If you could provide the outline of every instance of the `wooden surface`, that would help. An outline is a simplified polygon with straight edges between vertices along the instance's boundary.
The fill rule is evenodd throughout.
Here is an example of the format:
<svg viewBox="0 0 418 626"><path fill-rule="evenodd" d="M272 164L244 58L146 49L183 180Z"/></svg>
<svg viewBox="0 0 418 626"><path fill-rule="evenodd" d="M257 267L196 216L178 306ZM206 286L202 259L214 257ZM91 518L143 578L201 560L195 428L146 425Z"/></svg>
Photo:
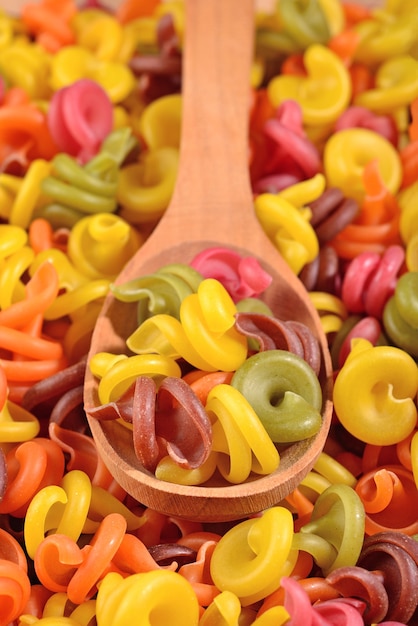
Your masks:
<svg viewBox="0 0 418 626"><path fill-rule="evenodd" d="M197 252L212 245L226 245L244 254L258 257L264 267L274 276L273 284L267 291L266 300L280 319L296 319L309 325L321 343L324 365L320 376L324 394L323 423L319 434L311 440L291 446L283 455L279 469L273 475L237 486L185 487L160 481L140 466L135 456L129 431L114 422L99 422L92 417L88 420L101 454L112 473L123 487L143 504L167 514L207 521L238 519L279 502L294 488L311 468L321 451L328 432L331 416L331 382L332 370L326 342L318 317L303 286L266 237L255 216L248 172L248 119L249 97L248 81L252 56L253 12L252 0L188 0L187 11L181 150L181 163L171 204L157 228L118 278L118 282L149 273L168 263L190 261ZM124 351L125 338L133 330L135 322L134 309L116 301L109 295L97 324L92 342L91 355L99 351ZM96 381L87 372L85 388L85 410L97 404Z"/></svg>

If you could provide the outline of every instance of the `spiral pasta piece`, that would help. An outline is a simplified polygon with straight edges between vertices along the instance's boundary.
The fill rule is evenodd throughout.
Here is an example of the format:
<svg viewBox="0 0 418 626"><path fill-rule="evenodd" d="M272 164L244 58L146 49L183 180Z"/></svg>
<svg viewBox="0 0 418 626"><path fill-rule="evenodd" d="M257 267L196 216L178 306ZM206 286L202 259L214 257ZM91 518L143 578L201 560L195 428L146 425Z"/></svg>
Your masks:
<svg viewBox="0 0 418 626"><path fill-rule="evenodd" d="M108 353L98 353L91 358L89 365L94 375L100 378L98 391L100 402L104 405L118 399L125 393L138 377L143 375L148 376L164 377L168 376L181 377L181 371L178 365L173 359L156 355L135 355L131 357L124 355L117 357Z"/></svg>
<svg viewBox="0 0 418 626"><path fill-rule="evenodd" d="M416 425L417 412L414 400L418 386L418 373L416 365L411 356L398 348L390 346L374 346L365 339L358 339L336 378L333 397L336 414L346 429L363 442L381 445L386 445L399 442L410 434ZM357 389L356 397L351 399L349 412L347 408L346 395L353 388ZM402 413L402 420L398 419Z"/></svg>
<svg viewBox="0 0 418 626"><path fill-rule="evenodd" d="M407 272L399 278L395 288L394 294L387 302L383 311L383 324L386 332L395 345L405 350L415 358L418 354L418 326L417 307L415 299L418 272Z"/></svg>
<svg viewBox="0 0 418 626"><path fill-rule="evenodd" d="M194 257L190 263L191 267L195 268L204 278L212 278L218 280L227 290L234 302L247 298L258 297L271 283L272 277L263 270L257 259L253 257L245 257L227 248L215 247L206 249Z"/></svg>
<svg viewBox="0 0 418 626"><path fill-rule="evenodd" d="M61 48L53 57L51 61L50 83L56 95L60 90L69 88L78 81L92 81L104 91L109 101L114 104L122 102L132 91L134 87L134 77L129 67L116 60L103 60L96 58L94 52L80 45L75 44Z"/></svg>
<svg viewBox="0 0 418 626"><path fill-rule="evenodd" d="M169 614L170 623L174 626L197 626L199 619L199 609L195 594L190 584L180 575L174 572L166 571L159 571L136 574L124 580L118 573L110 573L104 579L100 587L97 599L97 615L100 624L120 625L129 620L140 610L145 623L151 624L155 621L153 615L157 612L157 623L163 625ZM174 604L172 598L176 598Z"/></svg>
<svg viewBox="0 0 418 626"><path fill-rule="evenodd" d="M180 305L185 297L197 291L199 285L203 278L198 271L185 264L171 264L164 267L151 275L132 280L120 285L111 284L111 289L116 298L123 302L138 302L137 318L139 323L151 316L161 313L166 313L178 319L180 318Z"/></svg>
<svg viewBox="0 0 418 626"><path fill-rule="evenodd" d="M294 184L299 184L307 179L315 178L322 170L322 166L319 152L316 146L307 136L303 122L301 105L294 99L287 99L277 106L275 116L265 121L262 128L263 135L269 148L268 157L264 159L262 170L253 185L255 193L285 191ZM287 198L289 202L293 202L292 198Z"/></svg>
<svg viewBox="0 0 418 626"><path fill-rule="evenodd" d="M235 305L227 292L219 282L214 279L205 279L199 285L196 294L192 294L183 299L180 308L180 321L166 314L155 315L142 323L130 336L127 340L128 347L137 354L155 353L176 359L181 356L198 369L210 371L218 370L232 371L244 362L247 354L246 339L234 327ZM215 311L213 302L217 303Z"/></svg>
<svg viewBox="0 0 418 626"><path fill-rule="evenodd" d="M3 498L0 503L0 512L12 514L17 517L24 517L28 507L34 495L45 486L59 483L63 478L65 462L64 454L57 444L45 438L37 437L36 440L24 442L13 447L6 455L8 482L7 488Z"/></svg>
<svg viewBox="0 0 418 626"><path fill-rule="evenodd" d="M272 440L277 443L288 443L303 440L313 435L319 430L321 422L322 391L315 373L305 360L289 352L280 350L268 350L249 357L236 371L231 381L231 385L240 391L254 409Z"/></svg>
<svg viewBox="0 0 418 626"><path fill-rule="evenodd" d="M346 270L342 284L341 291L342 300L350 313L365 313L370 316L381 319L384 308L387 302L394 293L396 282L403 267L405 255L402 246L389 246L381 255L365 251L351 261Z"/></svg>
<svg viewBox="0 0 418 626"><path fill-rule="evenodd" d="M365 190L363 174L363 167L358 165L370 162L377 158L380 175L384 185L391 194L396 194L399 189L401 181L401 163L397 152L391 143L379 134L366 128L352 128L342 130L335 133L329 138L325 146L324 157L325 174L330 185L340 188L347 197L351 197L361 204L365 195ZM347 184L348 179L353 182ZM367 153L363 152L367 147Z"/></svg>
<svg viewBox="0 0 418 626"><path fill-rule="evenodd" d="M270 235L276 246L290 266L295 274L299 274L304 265L312 261L317 255L319 251L318 240L307 216L284 198L277 195L264 193L256 197L255 204L256 214L262 225Z"/></svg>
<svg viewBox="0 0 418 626"><path fill-rule="evenodd" d="M50 3L44 0L38 8L30 4L22 8L22 19L29 32L33 35L38 43L48 51L54 52L66 45L71 45L74 41L74 35L71 26L71 20L76 12L76 8L72 0L67 0L61 4L58 11L53 11Z"/></svg>
<svg viewBox="0 0 418 626"><path fill-rule="evenodd" d="M123 218L133 224L152 224L159 220L167 207L173 192L178 169L178 149L168 146L163 146L139 155L138 161L124 165L121 169L118 180L117 200L121 206L119 214Z"/></svg>
<svg viewBox="0 0 418 626"><path fill-rule="evenodd" d="M31 100L41 100L50 96L51 91L48 82L50 59L46 51L41 47L36 45L27 38L14 39L10 41L8 45L2 47L2 57L0 63L1 73L11 85L23 90Z"/></svg>
<svg viewBox="0 0 418 626"><path fill-rule="evenodd" d="M29 599L31 585L26 571L16 563L4 559L0 559L0 617L1 623L7 624L19 618Z"/></svg>
<svg viewBox="0 0 418 626"><path fill-rule="evenodd" d="M399 465L387 465L364 474L360 478L355 488L364 505L366 514L365 521L365 531L368 536L387 530L395 530L410 535L416 534L417 526L415 515L410 513L415 509L416 491L415 481L411 472Z"/></svg>
<svg viewBox="0 0 418 626"><path fill-rule="evenodd" d="M129 224L116 215L105 213L101 213L83 218L76 223L71 230L68 241L68 255L76 268L85 275L92 279L106 278L110 280L115 279L123 267L140 246L142 241L137 231L132 228ZM108 246L111 241L112 247Z"/></svg>
<svg viewBox="0 0 418 626"><path fill-rule="evenodd" d="M278 588L281 577L290 573L297 554L292 548L293 531L291 515L289 511L283 507L272 507L260 517L244 521L232 528L220 539L215 548L211 562L211 575L216 585L221 591L228 590L236 594L240 600L242 606L246 606L264 598Z"/></svg>
<svg viewBox="0 0 418 626"><path fill-rule="evenodd" d="M301 107L304 121L307 125L315 126L333 123L347 106L351 96L351 88L349 76L346 68L337 55L328 48L318 43L312 43L304 53L304 63L306 70L306 74L302 76L279 76L272 79L268 85L269 95L274 105L277 106L285 100L292 99L299 103ZM332 90L328 89L332 83Z"/></svg>
<svg viewBox="0 0 418 626"><path fill-rule="evenodd" d="M205 408L213 420L212 430L213 436L212 450L218 453L216 461L219 471L228 482L238 483L246 481L252 471L258 474L269 474L276 470L280 460L278 452L268 435L260 419L244 396L235 388L229 385L221 384L215 386L209 393Z"/></svg>
<svg viewBox="0 0 418 626"><path fill-rule="evenodd" d="M316 561L326 575L333 570L341 566L355 565L362 548L364 535L365 517L363 506L361 501L354 489L347 485L337 484L327 488L317 499L310 519L293 538L293 548L304 550L312 553Z"/></svg>

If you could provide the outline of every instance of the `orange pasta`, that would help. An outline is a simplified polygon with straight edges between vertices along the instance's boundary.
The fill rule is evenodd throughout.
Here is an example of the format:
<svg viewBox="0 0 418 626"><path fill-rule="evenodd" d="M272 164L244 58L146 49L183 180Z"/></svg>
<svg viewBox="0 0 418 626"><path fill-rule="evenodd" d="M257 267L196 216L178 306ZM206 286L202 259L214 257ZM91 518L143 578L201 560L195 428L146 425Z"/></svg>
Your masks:
<svg viewBox="0 0 418 626"><path fill-rule="evenodd" d="M115 14L116 18L123 24L139 18L152 15L152 14L159 4L160 0L142 0L139 2L136 0L122 0L122 1L117 8Z"/></svg>

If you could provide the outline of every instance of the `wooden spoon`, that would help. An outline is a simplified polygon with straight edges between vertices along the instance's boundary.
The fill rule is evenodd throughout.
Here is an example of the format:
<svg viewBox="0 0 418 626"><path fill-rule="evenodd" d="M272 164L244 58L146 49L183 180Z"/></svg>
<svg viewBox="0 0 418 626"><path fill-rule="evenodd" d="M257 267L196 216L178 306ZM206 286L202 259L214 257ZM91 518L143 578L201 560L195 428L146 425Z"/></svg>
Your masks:
<svg viewBox="0 0 418 626"><path fill-rule="evenodd" d="M122 271L116 282L122 283L139 276L149 274L167 264L175 262L188 263L201 250L215 245L226 246L247 256L255 256L274 279L264 298L281 320L296 319L310 326L320 342L323 362L320 378L324 398L322 427L315 437L291 446L282 454L279 468L274 474L235 486L182 486L159 480L140 465L134 453L130 431L114 421L99 421L89 416L88 421L100 454L114 477L126 491L143 504L164 514L202 521L211 521L240 519L278 503L292 491L313 466L325 443L331 420L331 381L332 369L325 336L307 292L267 237L255 216L248 169L248 122L250 107L250 69L253 55L254 8L251 0L187 0L186 16L181 147L180 165L176 187L169 207L153 233ZM101 351L126 352L125 339L135 329L135 305L117 302L110 293L106 299L93 334L89 357ZM84 399L86 412L97 404L97 382L87 368Z"/></svg>

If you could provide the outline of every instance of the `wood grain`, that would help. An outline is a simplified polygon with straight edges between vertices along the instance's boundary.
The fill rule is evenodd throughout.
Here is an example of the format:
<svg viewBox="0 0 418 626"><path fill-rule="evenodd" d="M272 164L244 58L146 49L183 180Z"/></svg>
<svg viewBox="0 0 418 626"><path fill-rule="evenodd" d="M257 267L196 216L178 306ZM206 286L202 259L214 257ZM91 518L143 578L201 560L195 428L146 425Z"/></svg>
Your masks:
<svg viewBox="0 0 418 626"><path fill-rule="evenodd" d="M167 514L207 521L238 519L277 503L290 493L314 464L325 442L331 418L331 389L332 369L326 341L319 319L304 288L266 236L255 216L248 171L248 151L247 142L249 95L248 82L252 56L252 0L188 0L187 13L180 167L172 200L157 228L120 275L118 283L149 273L168 263L189 262L196 253L212 245L225 245L244 255L256 256L273 277L273 283L266 293L265 300L280 319L297 319L310 327L320 343L323 361L320 379L324 398L322 427L317 435L311 439L291 446L283 453L279 469L273 474L241 485L193 487L175 485L158 480L139 465L134 453L130 433L116 422L101 422L89 417L90 426L101 454L113 475L128 492L147 506ZM90 356L100 351L125 351L125 338L135 327L135 311L108 295L92 339ZM97 383L87 371L85 386L85 406L87 411L97 404Z"/></svg>

